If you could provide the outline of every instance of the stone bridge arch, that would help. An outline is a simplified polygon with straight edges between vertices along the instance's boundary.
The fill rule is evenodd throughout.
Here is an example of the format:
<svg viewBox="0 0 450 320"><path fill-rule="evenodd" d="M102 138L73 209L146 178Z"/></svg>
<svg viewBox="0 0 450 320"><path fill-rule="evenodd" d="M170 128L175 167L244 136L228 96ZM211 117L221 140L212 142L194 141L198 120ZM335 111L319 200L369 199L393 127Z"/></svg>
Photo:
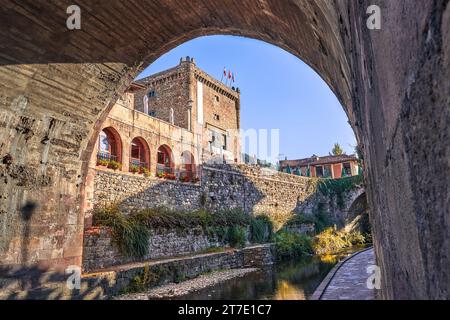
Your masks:
<svg viewBox="0 0 450 320"><path fill-rule="evenodd" d="M369 211L366 192L364 186L360 186L349 193L348 197L344 200L343 215L344 219L343 223L345 231L359 231L363 233L370 232Z"/></svg>
<svg viewBox="0 0 450 320"><path fill-rule="evenodd" d="M448 197L449 175L447 161L448 121L449 38L450 15L447 0L433 0L418 6L410 1L375 0L382 9L382 30L370 31L366 28L366 9L373 1L315 1L275 0L147 1L138 3L118 1L96 2L78 1L82 15L81 29L70 31L66 27L68 1L49 2L21 1L4 1L0 9L0 41L3 45L0 57L0 172L2 176L0 214L0 260L2 264L29 264L62 270L69 265L81 265L81 258L85 197L85 182L89 160L101 125L111 107L136 75L159 56L185 41L202 35L217 34L239 35L267 41L292 53L310 65L330 86L344 107L362 150L366 166L367 193L372 212L377 256L383 272L383 293L385 298L443 298L449 296L448 253L449 244ZM23 220L20 213L31 203L36 207L30 219ZM20 255L23 243L30 254ZM27 224L31 232L23 233Z"/></svg>

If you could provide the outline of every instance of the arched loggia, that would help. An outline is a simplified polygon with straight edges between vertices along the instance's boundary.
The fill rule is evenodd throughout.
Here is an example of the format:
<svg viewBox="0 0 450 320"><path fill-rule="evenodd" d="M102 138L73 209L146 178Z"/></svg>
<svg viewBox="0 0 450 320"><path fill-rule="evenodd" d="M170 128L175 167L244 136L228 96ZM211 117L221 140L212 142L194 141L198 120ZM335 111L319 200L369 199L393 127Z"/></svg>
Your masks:
<svg viewBox="0 0 450 320"><path fill-rule="evenodd" d="M121 163L122 161L122 141L120 136L118 132L112 127L109 127L102 129L98 137L97 162L106 161L115 161Z"/></svg>
<svg viewBox="0 0 450 320"><path fill-rule="evenodd" d="M174 164L172 151L170 147L166 145L162 145L158 148L157 155L157 175L166 174L173 175L174 173Z"/></svg>
<svg viewBox="0 0 450 320"><path fill-rule="evenodd" d="M136 137L131 141L130 148L130 171L134 170L150 169L150 150L148 145L145 139L141 137Z"/></svg>
<svg viewBox="0 0 450 320"><path fill-rule="evenodd" d="M192 181L192 179L196 177L196 167L195 160L193 155L189 150L188 152L187 150L182 152L181 156L180 173L180 179L188 181Z"/></svg>

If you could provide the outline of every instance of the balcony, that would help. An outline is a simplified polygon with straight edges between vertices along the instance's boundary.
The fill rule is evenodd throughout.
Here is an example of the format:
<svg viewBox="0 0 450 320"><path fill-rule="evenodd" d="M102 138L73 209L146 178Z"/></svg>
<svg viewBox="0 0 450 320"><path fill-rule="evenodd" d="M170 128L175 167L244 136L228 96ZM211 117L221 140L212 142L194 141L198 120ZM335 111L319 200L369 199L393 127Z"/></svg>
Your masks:
<svg viewBox="0 0 450 320"><path fill-rule="evenodd" d="M171 167L166 166L162 164L157 164L157 174L174 174L174 169Z"/></svg>
<svg viewBox="0 0 450 320"><path fill-rule="evenodd" d="M97 161L101 160L104 161L118 161L118 157L116 155L112 155L111 153L103 151L98 151L97 156Z"/></svg>
<svg viewBox="0 0 450 320"><path fill-rule="evenodd" d="M144 173L149 170L149 163L143 162L142 162L138 159L131 159L129 163L129 171L132 172L136 173L136 172L140 173Z"/></svg>

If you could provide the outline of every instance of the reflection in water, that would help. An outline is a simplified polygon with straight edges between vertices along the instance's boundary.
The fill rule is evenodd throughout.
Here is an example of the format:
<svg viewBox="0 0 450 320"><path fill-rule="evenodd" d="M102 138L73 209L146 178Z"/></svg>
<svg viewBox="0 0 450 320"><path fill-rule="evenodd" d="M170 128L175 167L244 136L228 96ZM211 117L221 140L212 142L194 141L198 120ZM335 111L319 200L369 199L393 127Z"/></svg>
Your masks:
<svg viewBox="0 0 450 320"><path fill-rule="evenodd" d="M229 299L233 300L250 299L293 300L304 300L309 299L324 278L337 262L351 253L361 250L361 247L348 250L337 255L329 255L287 262L249 274L241 278L233 279L209 288L204 289L178 298L178 299L197 300L218 300Z"/></svg>
<svg viewBox="0 0 450 320"><path fill-rule="evenodd" d="M277 284L277 289L275 295L273 296L273 300L306 300L306 297L305 292L302 288L298 288L298 287L285 280L280 280Z"/></svg>

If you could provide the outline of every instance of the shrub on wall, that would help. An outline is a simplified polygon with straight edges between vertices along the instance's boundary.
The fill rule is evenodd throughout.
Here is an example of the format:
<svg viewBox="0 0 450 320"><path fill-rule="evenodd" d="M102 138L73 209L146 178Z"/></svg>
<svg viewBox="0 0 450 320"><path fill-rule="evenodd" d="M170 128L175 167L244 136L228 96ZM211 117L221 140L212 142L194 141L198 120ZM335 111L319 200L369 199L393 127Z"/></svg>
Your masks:
<svg viewBox="0 0 450 320"><path fill-rule="evenodd" d="M237 225L233 225L235 226L228 227L228 233L227 238L229 245L236 248L240 247L244 247L246 243L247 235L247 228Z"/></svg>
<svg viewBox="0 0 450 320"><path fill-rule="evenodd" d="M108 207L98 207L94 209L93 216L93 225L108 227L112 230L113 241L117 244L120 250L124 255L132 257L143 257L148 254L149 244L150 230L177 230L180 232L201 228L206 235L234 247L241 247L245 245L249 229L252 235L250 241L258 243L270 240L272 232L272 226L268 218L261 216L256 218L238 210L231 210L223 211L212 214L202 210L194 212L188 212L176 211L163 208L150 208L125 216L120 211L116 205Z"/></svg>
<svg viewBox="0 0 450 320"><path fill-rule="evenodd" d="M93 214L93 225L109 227L112 232L112 238L123 254L132 257L142 257L148 254L148 243L150 235L149 230L138 221L134 216L126 217L121 213L117 206L113 206L100 208L95 208Z"/></svg>
<svg viewBox="0 0 450 320"><path fill-rule="evenodd" d="M303 224L314 224L314 230L316 234L317 234L330 227L332 223L328 213L324 209L324 205L320 202L315 209L313 214L309 215L301 214L296 214L289 219L284 226L285 227L302 225Z"/></svg>
<svg viewBox="0 0 450 320"><path fill-rule="evenodd" d="M255 217L257 218L252 219L250 227L251 237L251 241L255 243L263 243L271 240L271 239L273 235L273 224L269 217L262 215L260 216Z"/></svg>
<svg viewBox="0 0 450 320"><path fill-rule="evenodd" d="M354 176L341 178L339 179L320 179L318 183L318 189L323 195L328 196L336 196L338 208L339 206L342 210L344 206L344 194L349 191L362 184L363 182L363 177L361 174Z"/></svg>

